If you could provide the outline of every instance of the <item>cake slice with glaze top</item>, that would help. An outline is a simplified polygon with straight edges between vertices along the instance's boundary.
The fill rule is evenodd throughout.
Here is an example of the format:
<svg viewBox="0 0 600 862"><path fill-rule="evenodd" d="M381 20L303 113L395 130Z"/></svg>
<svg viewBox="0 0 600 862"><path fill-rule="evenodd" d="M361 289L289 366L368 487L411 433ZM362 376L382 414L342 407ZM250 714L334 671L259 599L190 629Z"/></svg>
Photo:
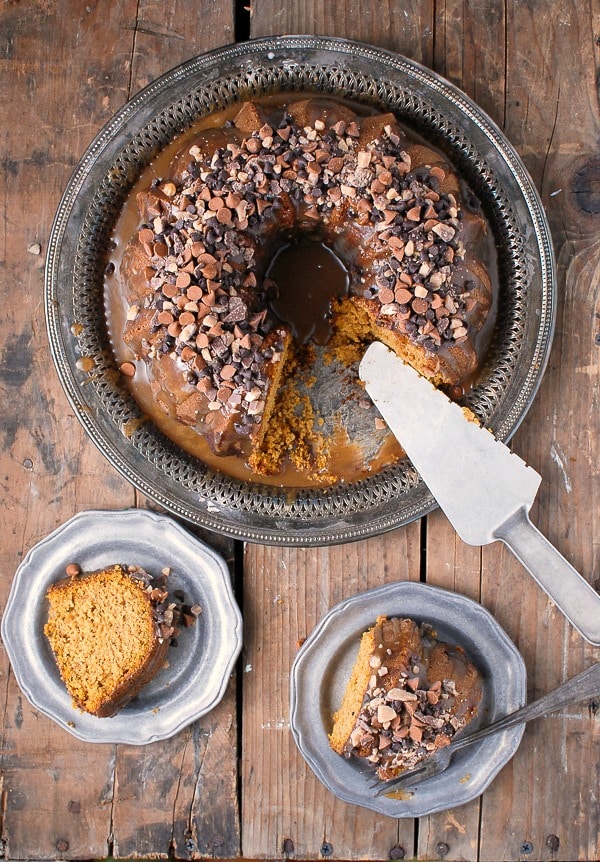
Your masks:
<svg viewBox="0 0 600 862"><path fill-rule="evenodd" d="M476 716L481 697L481 677L462 649L439 641L431 627L426 624L419 626L412 620L380 616L373 627L363 634L358 654L339 709L334 716L330 740L331 747L341 756L361 758L371 763L381 780L390 780L449 743L455 735Z"/></svg>

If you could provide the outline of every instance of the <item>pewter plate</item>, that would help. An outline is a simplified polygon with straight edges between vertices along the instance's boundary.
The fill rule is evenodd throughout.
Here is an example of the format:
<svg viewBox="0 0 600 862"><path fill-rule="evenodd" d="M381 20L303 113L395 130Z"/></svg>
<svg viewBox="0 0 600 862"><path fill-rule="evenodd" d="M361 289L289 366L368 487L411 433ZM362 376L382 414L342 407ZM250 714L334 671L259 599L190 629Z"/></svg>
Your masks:
<svg viewBox="0 0 600 862"><path fill-rule="evenodd" d="M291 695L290 724L298 748L320 781L336 796L346 802L362 806L394 818L419 817L458 806L479 796L516 751L523 735L524 726L509 730L457 752L446 771L409 790L405 799L375 798L369 784L375 775L362 762L337 755L329 746L328 735L332 730L332 715L339 707L358 652L361 636L381 614L405 617L432 624L441 640L462 646L483 677L483 694L478 714L468 726L473 729L482 724L487 724L522 706L526 699L526 669L520 653L491 615L479 604L463 596L420 583L402 582L383 586L356 596L335 606L317 626L298 653L291 671Z"/></svg>
<svg viewBox="0 0 600 862"><path fill-rule="evenodd" d="M168 517L144 510L91 511L78 514L30 550L17 570L2 620L2 638L19 686L32 705L73 735L87 742L145 744L170 737L214 708L222 698L242 644L242 620L232 592L229 570L224 560L210 548L193 537ZM143 688L139 695L112 718L98 718L75 709L59 675L49 644L43 632L49 607L45 595L49 585L64 577L66 564L77 562L84 571L93 571L117 562L140 566L156 577L166 565L172 570L168 580L169 593L182 589L188 604L199 604L203 611L194 625L183 629L168 654L168 666Z"/></svg>
<svg viewBox="0 0 600 862"><path fill-rule="evenodd" d="M45 302L51 352L67 397L87 433L112 465L141 491L164 508L197 524L233 537L265 543L295 545L327 545L371 536L417 519L435 507L435 500L407 460L358 482L322 489L293 489L239 481L213 469L175 446L150 422L139 423L141 410L121 383L108 336L103 297L103 275L114 225L126 196L142 170L163 147L200 118L249 97L288 91L312 91L345 97L394 112L404 124L445 152L478 196L495 234L500 274L499 316L489 354L469 399L469 406L500 439L507 441L522 420L536 392L548 359L555 318L555 267L549 230L537 192L518 155L494 123L465 94L431 71L392 52L340 39L308 36L284 36L233 45L196 58L158 79L124 106L97 136L76 168L57 211L47 254ZM80 357L93 358L92 371L77 368Z"/></svg>

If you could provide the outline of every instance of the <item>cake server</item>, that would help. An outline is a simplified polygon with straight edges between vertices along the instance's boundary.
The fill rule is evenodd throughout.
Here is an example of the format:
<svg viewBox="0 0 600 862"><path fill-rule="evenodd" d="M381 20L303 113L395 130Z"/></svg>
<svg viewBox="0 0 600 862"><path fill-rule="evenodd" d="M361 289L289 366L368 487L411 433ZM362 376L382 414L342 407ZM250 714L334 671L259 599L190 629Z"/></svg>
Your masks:
<svg viewBox="0 0 600 862"><path fill-rule="evenodd" d="M466 417L462 409L381 343L376 342L367 349L360 365L359 373L371 398L460 537L470 545L483 545L500 540L507 546L570 622L585 639L596 646L600 646L600 596L529 520L529 511L541 482L541 476L488 431Z"/></svg>

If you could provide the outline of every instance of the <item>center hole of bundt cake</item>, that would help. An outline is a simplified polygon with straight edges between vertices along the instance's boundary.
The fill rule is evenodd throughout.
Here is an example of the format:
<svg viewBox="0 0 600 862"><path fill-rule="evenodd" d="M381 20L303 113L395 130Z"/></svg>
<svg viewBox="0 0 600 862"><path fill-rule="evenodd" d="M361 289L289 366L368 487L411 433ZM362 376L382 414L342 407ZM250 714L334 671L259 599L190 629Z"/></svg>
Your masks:
<svg viewBox="0 0 600 862"><path fill-rule="evenodd" d="M345 266L332 249L317 239L304 235L290 238L279 248L270 263L266 273L265 283L270 308L279 319L290 326L294 337L299 344L306 344L311 341L321 345L326 344L332 334L330 318L332 301L347 294L349 290L349 275Z"/></svg>

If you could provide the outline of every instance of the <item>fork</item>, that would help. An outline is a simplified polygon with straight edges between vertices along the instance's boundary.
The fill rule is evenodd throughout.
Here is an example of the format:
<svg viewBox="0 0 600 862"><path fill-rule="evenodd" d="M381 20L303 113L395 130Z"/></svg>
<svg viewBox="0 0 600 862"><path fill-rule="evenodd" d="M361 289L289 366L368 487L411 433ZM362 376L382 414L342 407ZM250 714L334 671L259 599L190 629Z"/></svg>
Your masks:
<svg viewBox="0 0 600 862"><path fill-rule="evenodd" d="M536 718L544 716L570 704L574 704L600 694L600 661L578 674L536 700L494 722L467 735L461 735L448 745L439 749L416 766L404 772L398 777L390 781L384 782L378 779L369 786L377 789L375 797L388 794L402 787L415 785L444 771L448 766L455 752L473 743L479 742L491 735L508 729Z"/></svg>

